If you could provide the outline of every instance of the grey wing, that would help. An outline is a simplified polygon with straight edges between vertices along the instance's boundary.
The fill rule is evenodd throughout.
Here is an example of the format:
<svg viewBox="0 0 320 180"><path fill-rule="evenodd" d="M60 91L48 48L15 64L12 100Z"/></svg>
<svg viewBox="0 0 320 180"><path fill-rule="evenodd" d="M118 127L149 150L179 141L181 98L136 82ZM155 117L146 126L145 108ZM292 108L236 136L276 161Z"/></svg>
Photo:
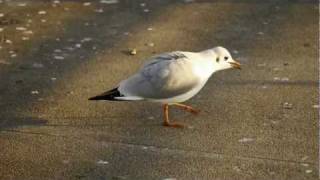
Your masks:
<svg viewBox="0 0 320 180"><path fill-rule="evenodd" d="M199 78L195 76L192 70L192 65L190 61L183 53L177 52L173 52L155 56L150 62L146 63L138 73L125 80L121 82L119 88L120 92L126 96L141 97L147 99L165 99L173 97L179 95L183 94L193 89L199 82Z"/></svg>

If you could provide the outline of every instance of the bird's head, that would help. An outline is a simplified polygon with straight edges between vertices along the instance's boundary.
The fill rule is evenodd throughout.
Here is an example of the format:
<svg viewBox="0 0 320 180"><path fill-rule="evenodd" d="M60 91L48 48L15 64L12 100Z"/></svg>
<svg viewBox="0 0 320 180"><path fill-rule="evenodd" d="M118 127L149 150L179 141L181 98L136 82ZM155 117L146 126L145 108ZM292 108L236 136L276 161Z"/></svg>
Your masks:
<svg viewBox="0 0 320 180"><path fill-rule="evenodd" d="M234 60L228 50L222 47L216 47L211 49L211 52L212 50L214 55L213 59L215 68L217 71L221 70L228 69L232 68L241 69L240 63Z"/></svg>

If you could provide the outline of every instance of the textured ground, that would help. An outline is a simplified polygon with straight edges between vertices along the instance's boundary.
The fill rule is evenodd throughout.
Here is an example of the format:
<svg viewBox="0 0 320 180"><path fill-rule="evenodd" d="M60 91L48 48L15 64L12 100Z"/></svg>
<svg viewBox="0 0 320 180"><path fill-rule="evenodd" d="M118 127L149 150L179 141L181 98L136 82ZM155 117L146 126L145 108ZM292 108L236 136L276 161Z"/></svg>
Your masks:
<svg viewBox="0 0 320 180"><path fill-rule="evenodd" d="M186 179L234 179L245 180L262 179L289 180L318 179L318 110L318 39L318 6L315 0L272 0L264 1L252 0L172 1L166 0L144 1L121 0L81 1L26 1L0 0L0 179L143 179ZM187 103L203 110L198 117L171 108L171 117L176 121L188 124L191 128L181 129L165 128L161 126L162 118L160 106L156 104L121 102L88 102L87 98L109 89L138 69L146 58L156 53L176 50L199 51L219 45L229 48L234 57L244 65L241 71L231 70L215 74L201 92ZM127 54L128 48L136 48L138 52L134 57Z"/></svg>

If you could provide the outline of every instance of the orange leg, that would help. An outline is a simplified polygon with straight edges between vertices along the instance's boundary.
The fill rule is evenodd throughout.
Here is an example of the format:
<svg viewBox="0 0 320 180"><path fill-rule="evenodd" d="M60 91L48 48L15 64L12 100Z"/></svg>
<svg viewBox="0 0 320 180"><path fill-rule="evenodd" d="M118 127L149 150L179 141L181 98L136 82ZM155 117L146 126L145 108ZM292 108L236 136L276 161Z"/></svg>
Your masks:
<svg viewBox="0 0 320 180"><path fill-rule="evenodd" d="M169 113L168 109L169 111L169 106L168 104L164 104L163 106L164 120L163 125L169 127L179 128L183 128L184 126L183 124L175 123L170 123L169 120Z"/></svg>
<svg viewBox="0 0 320 180"><path fill-rule="evenodd" d="M175 104L171 104L176 106L191 113L196 115L199 114L200 110L195 109L190 106L188 106L183 104L177 103L173 103Z"/></svg>

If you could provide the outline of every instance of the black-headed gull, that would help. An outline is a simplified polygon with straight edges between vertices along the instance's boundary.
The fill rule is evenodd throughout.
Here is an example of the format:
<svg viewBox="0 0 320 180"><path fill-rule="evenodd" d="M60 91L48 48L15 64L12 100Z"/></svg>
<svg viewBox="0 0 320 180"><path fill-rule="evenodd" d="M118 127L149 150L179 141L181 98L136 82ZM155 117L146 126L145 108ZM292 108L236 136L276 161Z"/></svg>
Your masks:
<svg viewBox="0 0 320 180"><path fill-rule="evenodd" d="M129 77L128 79L121 81L117 87L97 96L89 98L89 100L129 101L135 101L144 100L163 104L164 118L163 126L176 127L183 127L183 125L178 123L173 123L169 121L168 112L169 105L174 105L192 113L197 114L199 111L181 103L191 98L199 92L213 73L222 70L233 68L240 69L240 64L233 59L227 49L220 47L217 47L199 52L190 52L176 51L157 55L149 59L137 73Z"/></svg>

